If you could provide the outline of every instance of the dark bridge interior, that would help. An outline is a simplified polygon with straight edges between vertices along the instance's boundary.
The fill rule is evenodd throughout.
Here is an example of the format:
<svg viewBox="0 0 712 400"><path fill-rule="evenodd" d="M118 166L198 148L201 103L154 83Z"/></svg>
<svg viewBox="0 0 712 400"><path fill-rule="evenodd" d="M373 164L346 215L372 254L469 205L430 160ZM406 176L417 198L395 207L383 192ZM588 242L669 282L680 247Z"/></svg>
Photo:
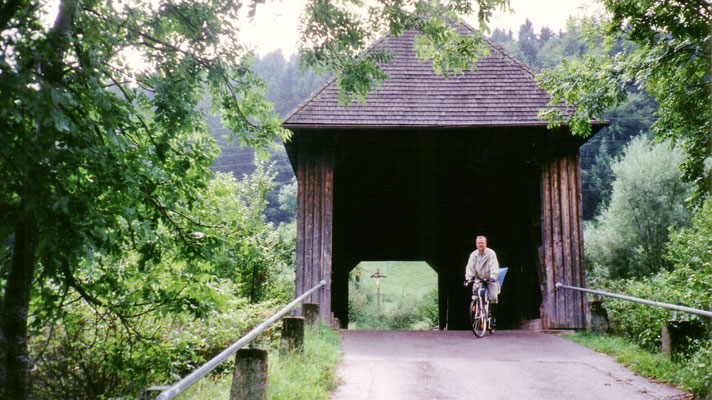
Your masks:
<svg viewBox="0 0 712 400"><path fill-rule="evenodd" d="M468 130L396 130L376 132L338 133L339 148L346 149L336 163L334 172L332 310L344 325L348 324L348 273L361 261L398 260L424 260L438 272L440 328L468 329L467 307L470 293L462 286L465 265L477 235L487 235L490 247L496 251L501 266L510 267L500 296L499 325L515 327L524 321L538 318L541 299L537 249L541 242L540 215L540 174L539 159L546 157L556 137L552 132L529 127L525 129L507 128Z"/></svg>

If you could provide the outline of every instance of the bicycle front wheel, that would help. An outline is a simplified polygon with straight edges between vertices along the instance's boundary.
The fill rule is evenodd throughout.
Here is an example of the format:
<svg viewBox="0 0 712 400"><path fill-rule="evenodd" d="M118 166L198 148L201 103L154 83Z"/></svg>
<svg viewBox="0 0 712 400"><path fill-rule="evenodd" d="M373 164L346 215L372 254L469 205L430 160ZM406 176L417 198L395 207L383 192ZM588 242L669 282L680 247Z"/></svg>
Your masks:
<svg viewBox="0 0 712 400"><path fill-rule="evenodd" d="M487 324L486 315L481 298L473 299L470 306L470 318L472 330L476 337L483 337L487 329Z"/></svg>

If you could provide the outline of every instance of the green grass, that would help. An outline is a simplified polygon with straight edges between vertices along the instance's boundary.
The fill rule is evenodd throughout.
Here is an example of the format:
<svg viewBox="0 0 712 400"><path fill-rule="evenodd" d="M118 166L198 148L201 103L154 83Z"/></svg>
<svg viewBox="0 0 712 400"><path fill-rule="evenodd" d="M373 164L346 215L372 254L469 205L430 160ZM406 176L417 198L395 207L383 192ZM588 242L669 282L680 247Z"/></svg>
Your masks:
<svg viewBox="0 0 712 400"><path fill-rule="evenodd" d="M377 272L388 277L380 279L381 309L387 311L397 306L398 299L408 296L419 298L432 289L437 289L438 281L437 273L425 262L384 261L386 262L361 262L350 274L360 274L360 289L376 293L376 279L370 277Z"/></svg>
<svg viewBox="0 0 712 400"><path fill-rule="evenodd" d="M341 340L339 334L325 326L320 326L318 330L305 332L305 344L303 354L292 354L282 357L278 357L276 361L270 365L268 398L276 400L307 399L323 399L328 400L330 392L336 388L338 384L335 373L337 364L341 358Z"/></svg>
<svg viewBox="0 0 712 400"><path fill-rule="evenodd" d="M300 353L292 353L280 354L276 345L270 350L268 358L269 366L268 389L268 399L276 400L305 399L329 399L330 392L336 388L338 384L335 373L337 363L341 358L341 342L340 335L328 327L322 325L316 329L306 329L305 336L304 351ZM229 399L232 375L230 374L213 379L207 377L202 379L178 398L188 400Z"/></svg>
<svg viewBox="0 0 712 400"><path fill-rule="evenodd" d="M436 272L425 262L383 261L385 262L361 262L349 275L349 329L392 329L431 330L437 323L437 292L438 280ZM377 279L372 277L376 272L384 276L380 281L380 303L377 286Z"/></svg>
<svg viewBox="0 0 712 400"><path fill-rule="evenodd" d="M583 332L578 332L562 336L568 339L597 351L614 356L616 360L639 374L653 379L657 381L671 384L688 391L699 398L712 399L711 387L712 379L711 363L712 353L708 348L680 361L674 361L660 353L652 353L642 349L635 344L619 337Z"/></svg>

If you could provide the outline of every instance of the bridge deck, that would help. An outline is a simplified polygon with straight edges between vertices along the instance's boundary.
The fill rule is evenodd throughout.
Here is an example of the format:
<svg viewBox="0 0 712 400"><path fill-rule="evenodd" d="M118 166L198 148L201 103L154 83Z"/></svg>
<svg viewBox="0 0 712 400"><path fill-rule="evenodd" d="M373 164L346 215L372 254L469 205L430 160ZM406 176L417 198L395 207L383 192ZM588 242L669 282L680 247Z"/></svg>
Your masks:
<svg viewBox="0 0 712 400"><path fill-rule="evenodd" d="M657 399L686 398L685 393L665 385L651 382L616 363L612 358L551 334L531 331L500 331L478 340L468 331L344 331L343 340L344 359L338 371L343 382L332 399L339 400L370 399L519 399Z"/></svg>

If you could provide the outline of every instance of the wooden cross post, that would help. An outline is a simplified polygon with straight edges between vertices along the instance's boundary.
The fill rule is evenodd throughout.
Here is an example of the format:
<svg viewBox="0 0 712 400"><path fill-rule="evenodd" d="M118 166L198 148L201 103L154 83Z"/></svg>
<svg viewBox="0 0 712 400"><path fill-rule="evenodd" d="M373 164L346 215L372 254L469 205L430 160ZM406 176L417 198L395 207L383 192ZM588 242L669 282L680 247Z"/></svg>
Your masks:
<svg viewBox="0 0 712 400"><path fill-rule="evenodd" d="M376 280L377 294L377 313L380 313L380 280L381 278L385 278L388 276L382 275L380 273L380 268L377 272L372 275L371 274L371 278L375 278Z"/></svg>

